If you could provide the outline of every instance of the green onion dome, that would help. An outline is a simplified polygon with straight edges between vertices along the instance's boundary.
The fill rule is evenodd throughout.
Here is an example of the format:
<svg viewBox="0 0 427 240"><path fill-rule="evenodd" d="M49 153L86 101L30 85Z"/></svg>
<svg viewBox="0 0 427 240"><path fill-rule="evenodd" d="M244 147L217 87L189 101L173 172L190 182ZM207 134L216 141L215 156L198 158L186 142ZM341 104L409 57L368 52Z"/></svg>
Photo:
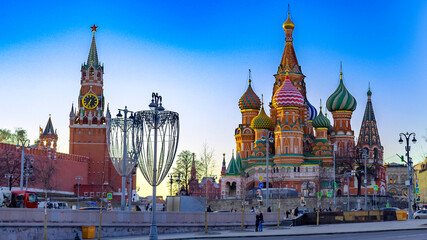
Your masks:
<svg viewBox="0 0 427 240"><path fill-rule="evenodd" d="M249 110L247 109L259 110L260 108L261 103L260 99L253 90L251 86L251 81L249 78L249 85L246 91L242 96L239 101L239 108L242 110Z"/></svg>
<svg viewBox="0 0 427 240"><path fill-rule="evenodd" d="M331 112L338 111L354 111L356 108L357 104L356 100L349 92L344 85L342 77L342 71L340 74L340 82L338 87L335 91L328 99L326 103L326 105L327 109Z"/></svg>
<svg viewBox="0 0 427 240"><path fill-rule="evenodd" d="M266 129L273 130L274 128L274 123L272 119L265 113L263 106L262 105L258 115L252 120L251 125L252 129Z"/></svg>
<svg viewBox="0 0 427 240"><path fill-rule="evenodd" d="M317 129L318 128L328 128L330 126L330 122L328 118L323 115L322 111L322 107L320 107L320 111L316 118L312 121L312 123L313 127Z"/></svg>

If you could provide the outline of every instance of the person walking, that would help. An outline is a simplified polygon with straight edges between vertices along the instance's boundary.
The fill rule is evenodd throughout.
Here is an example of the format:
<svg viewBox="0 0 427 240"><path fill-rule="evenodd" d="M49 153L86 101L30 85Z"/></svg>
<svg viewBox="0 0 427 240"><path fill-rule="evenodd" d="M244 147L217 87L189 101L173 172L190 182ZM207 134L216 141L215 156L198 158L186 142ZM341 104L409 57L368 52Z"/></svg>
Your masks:
<svg viewBox="0 0 427 240"><path fill-rule="evenodd" d="M263 216L262 212L260 212L259 217L259 231L262 232L263 230L263 225L264 219L263 221Z"/></svg>
<svg viewBox="0 0 427 240"><path fill-rule="evenodd" d="M258 232L260 221L260 216L258 212L257 211L256 216L255 231L256 232Z"/></svg>
<svg viewBox="0 0 427 240"><path fill-rule="evenodd" d="M271 212L271 207L269 206L267 210L267 212Z"/></svg>
<svg viewBox="0 0 427 240"><path fill-rule="evenodd" d="M299 213L298 207L296 207L294 211L295 218L296 217L297 217Z"/></svg>

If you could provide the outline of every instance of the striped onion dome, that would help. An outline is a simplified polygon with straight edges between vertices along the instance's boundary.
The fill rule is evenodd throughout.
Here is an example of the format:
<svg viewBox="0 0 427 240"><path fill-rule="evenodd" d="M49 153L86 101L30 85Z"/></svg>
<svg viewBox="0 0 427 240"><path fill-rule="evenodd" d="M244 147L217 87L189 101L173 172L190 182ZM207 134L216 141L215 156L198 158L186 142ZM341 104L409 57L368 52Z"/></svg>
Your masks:
<svg viewBox="0 0 427 240"><path fill-rule="evenodd" d="M304 98L300 92L294 87L290 80L288 75L286 75L285 81L282 85L276 92L274 95L273 100L273 106L278 107L299 107L303 106L304 102Z"/></svg>
<svg viewBox="0 0 427 240"><path fill-rule="evenodd" d="M318 128L328 128L330 126L330 122L328 118L323 115L322 111L322 107L320 107L320 111L319 114L312 122L313 127L317 129Z"/></svg>
<svg viewBox="0 0 427 240"><path fill-rule="evenodd" d="M251 79L249 79L249 85L246 91L242 96L239 101L239 107L241 110L245 110L250 109L259 110L260 108L261 103L260 99L253 90L251 86Z"/></svg>
<svg viewBox="0 0 427 240"><path fill-rule="evenodd" d="M272 119L265 113L263 106L261 106L261 110L260 110L258 115L252 120L251 125L252 129L266 129L273 130L274 128L274 123Z"/></svg>
<svg viewBox="0 0 427 240"><path fill-rule="evenodd" d="M340 74L340 82L338 87L335 91L328 99L326 103L326 105L327 109L331 112L338 111L354 111L356 108L357 104L356 100L349 92L344 85L342 77L342 71Z"/></svg>
<svg viewBox="0 0 427 240"><path fill-rule="evenodd" d="M307 98L306 103L308 106L308 119L309 121L313 121L316 118L317 114L317 109L312 105L311 104L308 100Z"/></svg>

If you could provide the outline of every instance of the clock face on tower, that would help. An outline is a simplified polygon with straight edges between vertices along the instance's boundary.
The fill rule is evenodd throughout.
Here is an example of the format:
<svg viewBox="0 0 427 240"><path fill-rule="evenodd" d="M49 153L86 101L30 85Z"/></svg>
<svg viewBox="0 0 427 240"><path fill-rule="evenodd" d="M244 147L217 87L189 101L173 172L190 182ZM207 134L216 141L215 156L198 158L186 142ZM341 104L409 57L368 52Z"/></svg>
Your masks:
<svg viewBox="0 0 427 240"><path fill-rule="evenodd" d="M97 106L99 101L97 96L91 93L87 93L83 98L82 101L83 106L87 109L93 109Z"/></svg>

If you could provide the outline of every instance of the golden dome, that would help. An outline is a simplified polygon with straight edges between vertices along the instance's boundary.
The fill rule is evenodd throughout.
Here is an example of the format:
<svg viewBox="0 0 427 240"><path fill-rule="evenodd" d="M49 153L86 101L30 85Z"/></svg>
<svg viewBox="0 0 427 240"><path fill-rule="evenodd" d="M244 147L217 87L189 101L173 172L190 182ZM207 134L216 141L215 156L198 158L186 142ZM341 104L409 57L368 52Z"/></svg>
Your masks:
<svg viewBox="0 0 427 240"><path fill-rule="evenodd" d="M261 110L260 110L258 115L253 119L251 123L251 127L254 129L266 129L273 130L274 128L274 123L272 119L265 113L263 106L261 106Z"/></svg>
<svg viewBox="0 0 427 240"><path fill-rule="evenodd" d="M288 29L294 29L295 25L294 24L291 20L290 18L290 14L288 11L288 17L284 24L283 25L284 30L286 31Z"/></svg>

